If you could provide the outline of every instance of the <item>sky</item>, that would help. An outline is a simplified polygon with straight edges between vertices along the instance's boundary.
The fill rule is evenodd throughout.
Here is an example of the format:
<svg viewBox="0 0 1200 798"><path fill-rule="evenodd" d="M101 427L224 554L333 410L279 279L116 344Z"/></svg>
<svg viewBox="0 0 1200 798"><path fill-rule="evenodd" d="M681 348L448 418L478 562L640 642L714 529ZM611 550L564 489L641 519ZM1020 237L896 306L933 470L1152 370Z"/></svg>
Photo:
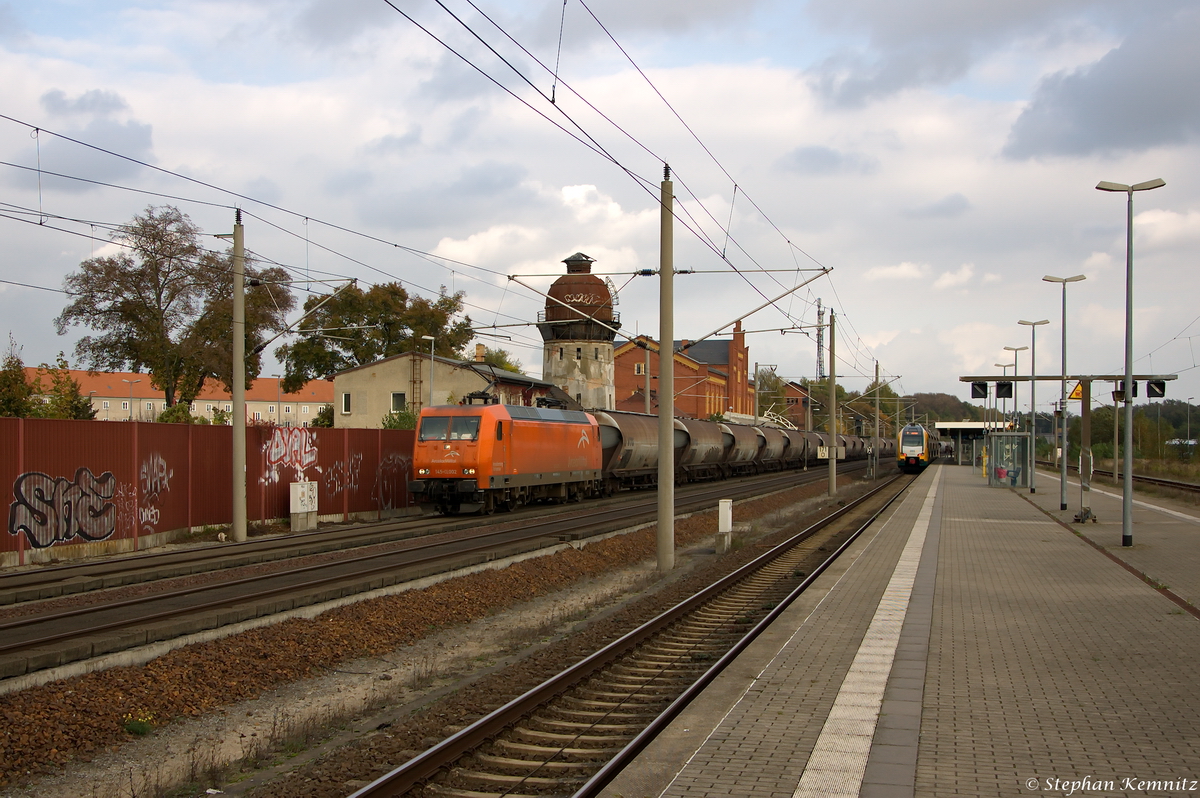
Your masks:
<svg viewBox="0 0 1200 798"><path fill-rule="evenodd" d="M1162 177L1166 186L1134 195L1134 371L1179 375L1167 398L1200 396L1194 337L1200 336L1200 57L1200 5L1184 0L1013 0L1003 4L944 0L656 0L440 0L140 0L0 0L0 281L0 334L11 333L27 366L72 355L81 327L57 336L53 322L68 298L54 290L85 259L115 251L106 232L152 205L176 204L220 247L241 207L248 251L320 282L298 285L300 299L355 277L363 284L398 280L417 295L461 290L480 343L509 350L533 376L541 376L541 339L532 325L564 258L582 251L617 289L623 333L658 335L658 278L636 275L659 264L659 181L669 163L677 201L675 277L675 338L695 339L743 319L753 360L788 378L816 376L816 301L835 310L838 381L861 391L879 367L899 392L970 393L960 376L996 374L1033 336L1018 320L1037 321L1037 370L1060 374L1062 290L1042 276L1087 276L1067 287L1067 371L1110 375L1124 370L1126 195L1096 191L1098 181L1132 184ZM1038 410L1050 410L1058 387L1042 382ZM1017 370L1029 374L1031 352L1020 351Z"/></svg>

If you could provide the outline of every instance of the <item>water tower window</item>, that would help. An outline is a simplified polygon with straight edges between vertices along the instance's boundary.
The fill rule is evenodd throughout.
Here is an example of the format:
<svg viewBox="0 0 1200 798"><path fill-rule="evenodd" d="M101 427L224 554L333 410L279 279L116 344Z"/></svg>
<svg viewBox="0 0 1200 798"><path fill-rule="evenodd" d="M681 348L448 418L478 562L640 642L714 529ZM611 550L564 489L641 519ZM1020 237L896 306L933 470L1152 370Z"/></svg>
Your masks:
<svg viewBox="0 0 1200 798"><path fill-rule="evenodd" d="M564 356L564 349L563 347L559 347L558 352L558 358L561 362Z"/></svg>
<svg viewBox="0 0 1200 798"><path fill-rule="evenodd" d="M594 359L599 360L599 352L598 347L594 349Z"/></svg>
<svg viewBox="0 0 1200 798"><path fill-rule="evenodd" d="M582 358L582 348L577 346L576 351L576 360L581 360Z"/></svg>

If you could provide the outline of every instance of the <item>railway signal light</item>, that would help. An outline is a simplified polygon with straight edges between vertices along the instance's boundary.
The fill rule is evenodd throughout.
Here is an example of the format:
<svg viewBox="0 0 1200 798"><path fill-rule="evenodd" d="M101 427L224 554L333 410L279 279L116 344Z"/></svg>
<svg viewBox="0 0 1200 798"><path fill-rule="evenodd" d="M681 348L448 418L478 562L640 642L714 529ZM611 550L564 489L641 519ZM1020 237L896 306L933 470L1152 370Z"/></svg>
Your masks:
<svg viewBox="0 0 1200 798"><path fill-rule="evenodd" d="M1147 383L1147 396L1153 398L1161 398L1165 396L1165 381L1161 380L1149 380ZM1136 387L1135 389L1135 396L1136 394Z"/></svg>
<svg viewBox="0 0 1200 798"><path fill-rule="evenodd" d="M1132 397L1135 398L1138 396L1138 385L1137 381L1132 381ZM1124 396L1125 392L1125 381L1120 381L1118 390L1120 390Z"/></svg>
<svg viewBox="0 0 1200 798"><path fill-rule="evenodd" d="M987 398L989 394L987 382L971 382L971 398Z"/></svg>
<svg viewBox="0 0 1200 798"><path fill-rule="evenodd" d="M1013 398L1013 383L1010 381L1000 381L996 383L996 398Z"/></svg>

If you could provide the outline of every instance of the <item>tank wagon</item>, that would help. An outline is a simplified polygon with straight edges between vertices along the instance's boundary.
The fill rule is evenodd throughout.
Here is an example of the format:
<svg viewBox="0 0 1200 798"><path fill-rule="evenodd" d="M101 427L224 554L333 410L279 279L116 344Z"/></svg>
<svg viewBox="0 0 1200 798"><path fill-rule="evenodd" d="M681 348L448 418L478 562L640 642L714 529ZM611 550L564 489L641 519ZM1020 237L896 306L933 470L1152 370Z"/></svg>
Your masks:
<svg viewBox="0 0 1200 798"><path fill-rule="evenodd" d="M493 404L430 407L421 410L414 449L412 493L420 502L434 505L441 513L484 512L513 509L523 504L538 501L562 502L629 489L654 487L658 481L658 416L618 411L585 412ZM675 484L721 479L737 475L805 468L816 462L817 447L826 445L828 434L676 417L673 421L674 477ZM866 458L871 439L838 435L848 460ZM894 455L893 442L881 442L881 462Z"/></svg>

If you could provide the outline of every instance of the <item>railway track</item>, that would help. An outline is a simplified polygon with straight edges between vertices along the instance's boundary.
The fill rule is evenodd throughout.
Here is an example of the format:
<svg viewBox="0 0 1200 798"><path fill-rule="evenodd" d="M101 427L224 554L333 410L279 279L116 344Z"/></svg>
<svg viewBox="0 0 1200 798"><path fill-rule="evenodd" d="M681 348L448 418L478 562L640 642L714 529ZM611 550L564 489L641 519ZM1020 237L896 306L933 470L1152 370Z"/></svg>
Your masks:
<svg viewBox="0 0 1200 798"><path fill-rule="evenodd" d="M584 520L576 513L522 518L503 528L486 528L469 537L452 540L406 541L402 548L392 548L228 580L219 578L204 584L158 591L119 601L101 601L50 614L32 605L28 614L0 622L0 680L147 644L259 618L501 558L654 520L656 500L653 494L644 494L629 501L592 507ZM821 481L814 472L786 472L759 479L721 483L721 498L746 498L783 488ZM676 513L692 512L714 506L716 499L712 485L698 485L676 497Z"/></svg>
<svg viewBox="0 0 1200 798"><path fill-rule="evenodd" d="M448 798L594 796L723 669L839 556L853 541L915 478L897 476L681 603L356 792L351 798L406 796Z"/></svg>
<svg viewBox="0 0 1200 798"><path fill-rule="evenodd" d="M0 606L17 604L142 583L232 569L405 541L415 538L509 523L514 520L563 514L562 506L538 506L524 509L516 514L494 516L482 522L480 516L432 516L408 517L346 528L328 527L315 531L252 539L241 543L226 543L193 548L97 559L0 573ZM599 502L596 506L636 502L641 492L627 492ZM705 491L704 485L694 484L680 489L679 494ZM846 467L845 472L857 470L859 463ZM739 484L743 479L721 484Z"/></svg>
<svg viewBox="0 0 1200 798"><path fill-rule="evenodd" d="M1162 478L1133 474L1133 483L1168 488L1193 493L1200 493L1200 484ZM1093 475L1106 477L1110 479L1115 478L1112 470L1093 469ZM1052 461L1037 461L1037 465L1052 469L1057 467ZM1078 474L1078 466L1068 464L1068 471Z"/></svg>

